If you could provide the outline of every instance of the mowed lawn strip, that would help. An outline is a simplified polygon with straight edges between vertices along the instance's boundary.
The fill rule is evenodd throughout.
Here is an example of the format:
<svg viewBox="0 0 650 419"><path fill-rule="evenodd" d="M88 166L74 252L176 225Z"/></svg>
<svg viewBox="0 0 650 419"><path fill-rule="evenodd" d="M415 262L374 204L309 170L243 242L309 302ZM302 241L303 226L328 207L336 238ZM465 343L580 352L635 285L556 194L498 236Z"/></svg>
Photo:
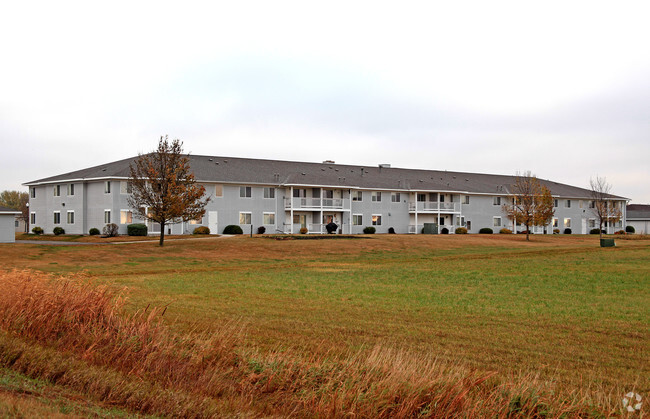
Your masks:
<svg viewBox="0 0 650 419"><path fill-rule="evenodd" d="M515 236L458 236L436 237L412 236L378 236L368 240L286 241L240 238L206 242L170 243L161 249L148 243L99 249L84 247L48 249L44 246L22 247L24 259L10 257L3 247L0 257L4 266L29 267L55 273L87 270L97 281L127 288L133 309L150 304L167 307L166 320L178 331L205 330L235 319L245 324L247 344L267 350L282 348L335 355L371 348L377 343L462 362L477 368L504 372L530 371L577 386L590 385L648 388L647 355L649 332L650 241L627 241L612 249L600 249L596 237L534 236L530 244Z"/></svg>

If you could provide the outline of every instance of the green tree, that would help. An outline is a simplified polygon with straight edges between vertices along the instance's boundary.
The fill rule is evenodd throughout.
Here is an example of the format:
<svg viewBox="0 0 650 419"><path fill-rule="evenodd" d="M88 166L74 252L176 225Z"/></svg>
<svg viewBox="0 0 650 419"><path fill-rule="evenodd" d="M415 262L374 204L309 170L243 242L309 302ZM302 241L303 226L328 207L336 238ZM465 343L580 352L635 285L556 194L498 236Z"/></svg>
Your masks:
<svg viewBox="0 0 650 419"><path fill-rule="evenodd" d="M29 209L28 205L29 199L29 195L27 192L23 192L11 190L6 190L0 193L0 205L9 208L14 209L21 212L20 219L26 223L28 223L29 219Z"/></svg>
<svg viewBox="0 0 650 419"><path fill-rule="evenodd" d="M147 154L140 154L136 160L130 165L130 172L131 194L127 200L132 209L142 218L160 224L160 246L164 245L165 225L195 219L205 214L205 207L209 200L205 195L205 188L197 183L189 165L189 158L182 152L182 142L177 139L170 142L166 136L160 138L157 150Z"/></svg>

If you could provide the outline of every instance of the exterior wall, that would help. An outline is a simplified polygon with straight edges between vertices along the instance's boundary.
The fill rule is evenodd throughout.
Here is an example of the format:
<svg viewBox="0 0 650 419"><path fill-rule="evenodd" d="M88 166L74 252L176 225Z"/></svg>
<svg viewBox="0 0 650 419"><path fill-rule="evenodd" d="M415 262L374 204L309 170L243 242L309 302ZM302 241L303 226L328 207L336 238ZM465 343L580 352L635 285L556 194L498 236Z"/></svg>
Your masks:
<svg viewBox="0 0 650 419"><path fill-rule="evenodd" d="M627 225L633 226L635 229L635 234L650 234L650 220L627 220Z"/></svg>
<svg viewBox="0 0 650 419"><path fill-rule="evenodd" d="M11 213L0 213L0 243L15 243L15 214Z"/></svg>
<svg viewBox="0 0 650 419"><path fill-rule="evenodd" d="M213 234L220 234L227 225L240 225L245 233L256 233L258 227L264 226L267 234L291 231L293 220L287 203L291 202L294 206L293 215L304 215L311 233L325 232L323 216L331 215L343 233L361 234L366 226L374 226L377 233L387 233L391 227L399 234L414 232L420 233L423 223L438 223L441 216L443 225L453 234L457 225L469 226L468 233L477 233L482 227L489 227L497 234L501 228L522 231L522 227L515 229L512 222L508 220L500 205L494 205L494 195L469 195L469 203L465 204L464 194L455 193L419 192L426 193L427 204L438 202L442 196L445 204L453 203L452 207L438 211L418 211L416 224L414 208L419 205L416 191L401 191L398 202L393 202L391 194L397 191L384 190L380 191L339 188L304 187L306 202L323 202L326 191L332 190L333 199L342 201L341 208L300 208L292 195L292 188L265 186L274 190L275 198L264 198L265 185L236 185L212 183L203 183L210 201L206 207L206 213L202 220L195 222L183 222L168 226L168 232L175 234L191 234L197 226L208 226ZM105 180L75 182L75 195L68 195L68 183L60 183L61 196L54 196L54 184L35 186L36 196L32 198L30 192L30 213L36 214L36 222L29 227L39 226L48 234L57 226L63 227L69 234L88 234L89 228L97 228L101 231L105 225L104 212L110 210L112 223L118 224L120 234L127 234L127 223L122 223L120 211L132 211L127 202L127 195L121 185L126 186L126 179L111 180L110 193L105 193ZM571 206L567 207L565 198L558 198L558 204L554 218L558 219L558 228L562 234L565 229L565 219L570 219L572 234L586 234L590 231L589 220L595 218L588 207L588 200L571 199ZM264 224L264 213L275 214L275 223ZM250 187L250 197L240 197L240 186ZM240 213L250 214L250 223L240 224ZM60 211L60 223L54 225L54 211ZM67 211L74 211L74 223L68 223ZM611 232L621 229L626 223L622 222L610 228ZM360 215L362 219L361 225L353 225L353 218ZM373 192L381 192L381 200L372 201ZM149 224L149 231L155 233L159 231L159 226ZM373 216L381 216L381 224L373 225ZM302 226L293 223L293 233L297 234ZM501 217L501 226L494 226L494 217ZM351 199L359 190L361 194L361 200ZM132 223L144 222L133 215ZM501 194L501 205L506 202L507 197ZM552 233L553 226L548 225L547 234ZM216 195L217 189L222 191L221 197ZM537 229L536 233L542 233L544 229Z"/></svg>
<svg viewBox="0 0 650 419"><path fill-rule="evenodd" d="M19 216L16 216L14 225L15 227L15 232L18 233L22 233L26 232L27 224L23 219L19 218Z"/></svg>

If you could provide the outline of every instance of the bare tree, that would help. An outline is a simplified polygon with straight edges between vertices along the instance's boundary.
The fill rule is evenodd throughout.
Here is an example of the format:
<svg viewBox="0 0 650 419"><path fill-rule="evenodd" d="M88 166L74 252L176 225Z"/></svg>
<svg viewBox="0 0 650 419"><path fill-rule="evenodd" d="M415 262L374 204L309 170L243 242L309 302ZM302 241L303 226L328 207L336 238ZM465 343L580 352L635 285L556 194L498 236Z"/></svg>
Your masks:
<svg viewBox="0 0 650 419"><path fill-rule="evenodd" d="M529 170L521 175L517 174L514 183L510 188L510 202L504 204L502 208L510 220L514 220L515 228L517 223L524 225L526 228L526 240L529 241L530 229L534 225L544 226L550 221L554 213L553 203L553 199L550 192L546 187L541 185L538 179Z"/></svg>
<svg viewBox="0 0 650 419"><path fill-rule="evenodd" d="M197 183L189 165L189 158L183 154L181 141L177 139L169 142L167 136L160 138L157 150L147 154L141 154L130 166L131 195L127 199L129 204L142 218L160 224L160 247L164 244L165 225L173 223L192 220L205 215L205 207L209 200L205 195L205 188Z"/></svg>
<svg viewBox="0 0 650 419"><path fill-rule="evenodd" d="M599 230L600 238L602 238L603 225L605 224L609 225L621 219L621 209L617 207L610 193L612 186L607 181L605 177L596 176L595 178L590 178L590 195L592 200L589 205L591 211L597 219L599 224Z"/></svg>

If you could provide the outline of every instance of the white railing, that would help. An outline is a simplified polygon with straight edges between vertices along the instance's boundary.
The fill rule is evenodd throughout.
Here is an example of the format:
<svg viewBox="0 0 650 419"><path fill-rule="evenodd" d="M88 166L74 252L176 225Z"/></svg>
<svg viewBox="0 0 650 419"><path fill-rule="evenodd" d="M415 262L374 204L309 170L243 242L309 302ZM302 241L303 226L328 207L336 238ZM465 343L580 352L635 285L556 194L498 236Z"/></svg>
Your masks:
<svg viewBox="0 0 650 419"><path fill-rule="evenodd" d="M422 223L418 225L409 225L408 228L408 232L409 234L413 234L417 232L419 234L421 231L423 227Z"/></svg>
<svg viewBox="0 0 650 419"><path fill-rule="evenodd" d="M424 225L419 223L416 227L416 225L409 225L408 228L408 233L412 234L416 233L421 235ZM439 234L441 234L443 228L447 228L449 234L455 234L455 230L457 226L449 225L440 225L439 224L438 229Z"/></svg>
<svg viewBox="0 0 650 419"><path fill-rule="evenodd" d="M294 209L311 208L341 209L345 208L344 207L344 199L338 198L326 198L322 199L318 198L285 198L285 208L292 208L292 203Z"/></svg>
<svg viewBox="0 0 650 419"><path fill-rule="evenodd" d="M322 231L323 224L316 223L312 223L307 225L308 231L310 233L321 233Z"/></svg>
<svg viewBox="0 0 650 419"><path fill-rule="evenodd" d="M419 212L460 212L460 203L452 202L409 202L409 211L413 212L417 210Z"/></svg>

